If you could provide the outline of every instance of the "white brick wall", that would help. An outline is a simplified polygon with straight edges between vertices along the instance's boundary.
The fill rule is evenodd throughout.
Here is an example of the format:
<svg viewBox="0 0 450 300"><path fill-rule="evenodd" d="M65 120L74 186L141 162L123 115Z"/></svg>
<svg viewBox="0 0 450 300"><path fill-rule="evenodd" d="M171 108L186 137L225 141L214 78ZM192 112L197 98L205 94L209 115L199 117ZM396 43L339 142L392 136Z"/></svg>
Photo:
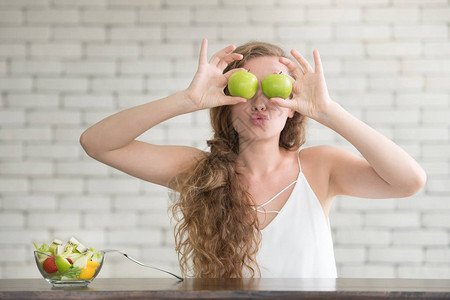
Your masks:
<svg viewBox="0 0 450 300"><path fill-rule="evenodd" d="M88 245L97 248L119 248L146 262L178 272L177 262L167 209L168 203L167 189L135 179L92 160L81 149L78 140L84 129L114 112L160 98L187 86L195 72L201 37L207 37L210 42L210 54L229 44L258 39L279 44L288 50L295 47L311 61L313 48L320 50L331 95L353 114L394 140L419 161L428 173L428 183L419 194L403 199L376 200L342 197L336 199L330 216L339 275L343 277L405 277L450 278L450 44L449 40L450 4L449 0L256 0L239 1L233 0L0 0L0 278L39 277L32 256L32 242L51 242L52 238L68 239L72 234ZM159 144L186 144L205 149L205 141L210 135L207 110L178 117L154 128L151 134L145 133L138 139ZM162 273L143 270L118 256L110 256L101 277L167 277ZM335 144L352 151L353 147L336 134L314 122L310 122L308 146L319 144Z"/></svg>

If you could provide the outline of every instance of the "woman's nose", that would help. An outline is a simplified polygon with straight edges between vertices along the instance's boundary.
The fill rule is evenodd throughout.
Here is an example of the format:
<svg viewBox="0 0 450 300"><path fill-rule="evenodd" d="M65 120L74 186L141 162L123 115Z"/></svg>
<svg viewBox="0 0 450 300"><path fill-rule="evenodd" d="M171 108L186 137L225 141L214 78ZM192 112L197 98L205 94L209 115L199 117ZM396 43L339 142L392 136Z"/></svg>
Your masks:
<svg viewBox="0 0 450 300"><path fill-rule="evenodd" d="M265 96L258 93L251 103L252 104L251 109L253 111L265 111L266 109L266 103L267 99L265 99Z"/></svg>

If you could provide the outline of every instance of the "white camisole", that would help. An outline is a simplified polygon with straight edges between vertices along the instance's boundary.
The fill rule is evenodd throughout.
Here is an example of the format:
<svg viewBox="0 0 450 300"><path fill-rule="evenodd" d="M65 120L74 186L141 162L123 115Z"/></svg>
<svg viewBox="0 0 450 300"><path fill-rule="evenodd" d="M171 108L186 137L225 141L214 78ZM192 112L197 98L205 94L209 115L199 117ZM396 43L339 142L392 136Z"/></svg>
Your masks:
<svg viewBox="0 0 450 300"><path fill-rule="evenodd" d="M274 197L265 203L257 207L257 211L264 212L264 206L273 200L293 184L295 185L288 199L280 211L266 211L266 213L279 213L262 231L262 241L256 259L260 268L262 278L337 278L337 274L330 226L320 203L310 186L301 169L300 159L298 155L299 173L298 178Z"/></svg>

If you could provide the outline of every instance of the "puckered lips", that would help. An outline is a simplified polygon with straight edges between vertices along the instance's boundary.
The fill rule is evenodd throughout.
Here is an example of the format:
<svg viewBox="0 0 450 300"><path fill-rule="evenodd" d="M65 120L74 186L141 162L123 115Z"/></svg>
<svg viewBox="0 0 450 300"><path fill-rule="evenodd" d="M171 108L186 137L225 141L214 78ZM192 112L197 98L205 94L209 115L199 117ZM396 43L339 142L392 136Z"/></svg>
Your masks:
<svg viewBox="0 0 450 300"><path fill-rule="evenodd" d="M269 119L268 115L267 115L263 113L253 113L251 117L251 120L254 125L259 126L264 125L266 121L270 120Z"/></svg>

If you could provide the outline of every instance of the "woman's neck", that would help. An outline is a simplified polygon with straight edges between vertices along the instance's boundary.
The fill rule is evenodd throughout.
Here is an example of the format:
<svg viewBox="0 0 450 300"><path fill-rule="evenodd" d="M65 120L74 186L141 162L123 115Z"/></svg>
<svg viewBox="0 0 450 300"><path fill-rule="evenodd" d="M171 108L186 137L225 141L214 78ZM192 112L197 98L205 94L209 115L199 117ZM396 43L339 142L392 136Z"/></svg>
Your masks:
<svg viewBox="0 0 450 300"><path fill-rule="evenodd" d="M283 155L282 150L277 143L265 141L255 141L245 145L241 145L239 156L237 160L238 168L242 168L245 173L257 176L263 176L271 173L279 167Z"/></svg>

